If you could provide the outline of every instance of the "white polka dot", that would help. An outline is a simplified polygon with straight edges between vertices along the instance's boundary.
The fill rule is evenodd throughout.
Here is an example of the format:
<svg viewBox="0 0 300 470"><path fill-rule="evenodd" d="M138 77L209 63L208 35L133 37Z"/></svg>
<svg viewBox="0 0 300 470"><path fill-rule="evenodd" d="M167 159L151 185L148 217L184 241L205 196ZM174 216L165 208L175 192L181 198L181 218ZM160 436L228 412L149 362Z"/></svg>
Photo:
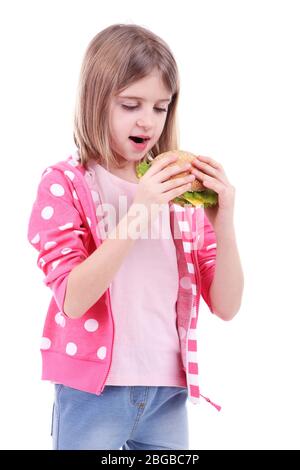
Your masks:
<svg viewBox="0 0 300 470"><path fill-rule="evenodd" d="M66 229L71 228L73 227L73 223L68 223L62 226L57 227L60 228L58 229L62 231L64 230L68 230Z"/></svg>
<svg viewBox="0 0 300 470"><path fill-rule="evenodd" d="M46 242L44 246L45 251L46 250L50 250L49 249L57 244L55 241L49 241L51 242Z"/></svg>
<svg viewBox="0 0 300 470"><path fill-rule="evenodd" d="M37 242L38 244L40 240L40 236L38 232L33 239L32 238L31 243L36 244Z"/></svg>
<svg viewBox="0 0 300 470"><path fill-rule="evenodd" d="M62 254L64 255L69 253L73 250L70 248L66 248L68 247L65 248L61 250L61 254Z"/></svg>
<svg viewBox="0 0 300 470"><path fill-rule="evenodd" d="M84 324L84 328L89 332L93 332L97 330L99 326L99 324L97 320L93 319L87 319Z"/></svg>
<svg viewBox="0 0 300 470"><path fill-rule="evenodd" d="M55 260L57 261L53 261L52 264L52 271L54 269L59 265L60 261L61 260Z"/></svg>
<svg viewBox="0 0 300 470"><path fill-rule="evenodd" d="M52 184L50 187L50 192L55 196L60 197L58 196L63 196L65 193L65 191L62 185L58 184Z"/></svg>
<svg viewBox="0 0 300 470"><path fill-rule="evenodd" d="M41 212L41 217L46 220L50 219L53 215L54 211L53 207L49 206L46 206Z"/></svg>
<svg viewBox="0 0 300 470"><path fill-rule="evenodd" d="M71 342L69 342L66 347L66 353L71 356L75 355L77 351L77 345L75 343Z"/></svg>
<svg viewBox="0 0 300 470"><path fill-rule="evenodd" d="M42 258L41 257L39 261L41 266L42 268L45 264L46 263L44 259Z"/></svg>
<svg viewBox="0 0 300 470"><path fill-rule="evenodd" d="M80 234L80 235L84 235L85 232L81 230L74 230L74 232Z"/></svg>
<svg viewBox="0 0 300 470"><path fill-rule="evenodd" d="M63 316L61 312L58 312L55 316L55 321L59 326L64 327L65 327L66 321L65 317Z"/></svg>
<svg viewBox="0 0 300 470"><path fill-rule="evenodd" d="M97 352L97 357L102 360L105 359L106 355L107 348L104 346L102 347L100 347Z"/></svg>
<svg viewBox="0 0 300 470"><path fill-rule="evenodd" d="M89 217L87 217L87 220L90 227L91 227L91 221Z"/></svg>
<svg viewBox="0 0 300 470"><path fill-rule="evenodd" d="M77 200L78 200L78 198L77 194L75 190L73 190L73 194L72 192L73 196L73 198Z"/></svg>
<svg viewBox="0 0 300 470"><path fill-rule="evenodd" d="M99 200L99 196L97 192L98 191L91 190L92 197L94 201L94 202L98 202Z"/></svg>
<svg viewBox="0 0 300 470"><path fill-rule="evenodd" d="M185 289L190 289L192 285L191 280L189 277L186 276L180 279L180 286Z"/></svg>
<svg viewBox="0 0 300 470"><path fill-rule="evenodd" d="M70 159L68 163L72 166L74 167L78 166L78 162L72 159Z"/></svg>
<svg viewBox="0 0 300 470"><path fill-rule="evenodd" d="M46 350L50 348L51 344L51 340L50 339L46 337L42 337L41 339L41 343L40 347L42 350Z"/></svg>
<svg viewBox="0 0 300 470"><path fill-rule="evenodd" d="M72 182L75 176L73 172L68 170L65 170L64 173Z"/></svg>

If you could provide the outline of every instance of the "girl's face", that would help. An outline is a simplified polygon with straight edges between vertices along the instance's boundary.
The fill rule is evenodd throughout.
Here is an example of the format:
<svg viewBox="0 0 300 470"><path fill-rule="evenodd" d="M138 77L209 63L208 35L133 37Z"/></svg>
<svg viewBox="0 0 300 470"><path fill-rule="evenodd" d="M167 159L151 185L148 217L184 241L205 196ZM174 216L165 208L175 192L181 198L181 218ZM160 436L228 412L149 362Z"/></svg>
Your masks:
<svg viewBox="0 0 300 470"><path fill-rule="evenodd" d="M112 148L118 155L118 157L122 164L128 163L127 168L133 166L144 157L159 139L163 130L166 119L168 107L172 97L170 91L166 89L157 70L144 78L135 82L113 98L110 108L110 126L112 137ZM144 146L136 146L129 136L147 135L150 138Z"/></svg>

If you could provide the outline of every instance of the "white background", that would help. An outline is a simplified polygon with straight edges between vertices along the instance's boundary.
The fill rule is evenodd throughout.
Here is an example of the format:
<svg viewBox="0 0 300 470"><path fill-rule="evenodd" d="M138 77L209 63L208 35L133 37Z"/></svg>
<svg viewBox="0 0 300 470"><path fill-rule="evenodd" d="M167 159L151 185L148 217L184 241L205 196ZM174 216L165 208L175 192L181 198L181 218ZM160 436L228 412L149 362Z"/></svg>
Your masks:
<svg viewBox="0 0 300 470"><path fill-rule="evenodd" d="M136 23L152 30L169 44L179 66L181 81L180 119L181 149L213 157L222 164L229 179L236 189L235 226L245 277L245 286L242 309L232 322L224 322L211 315L204 301L199 315L200 365L202 393L223 406L220 413L204 401L198 407L189 403L191 449L299 449L299 329L299 191L299 162L300 69L299 65L300 23L299 2L290 0L156 1L15 1L1 2L0 12L1 76L1 272L1 390L0 411L1 433L0 446L4 449L51 449L50 426L53 394L52 385L41 381L40 337L51 293L43 284L43 274L36 265L37 253L26 239L28 220L42 171L49 165L65 158L73 151L72 123L75 94L81 61L87 44L96 33L113 23Z"/></svg>

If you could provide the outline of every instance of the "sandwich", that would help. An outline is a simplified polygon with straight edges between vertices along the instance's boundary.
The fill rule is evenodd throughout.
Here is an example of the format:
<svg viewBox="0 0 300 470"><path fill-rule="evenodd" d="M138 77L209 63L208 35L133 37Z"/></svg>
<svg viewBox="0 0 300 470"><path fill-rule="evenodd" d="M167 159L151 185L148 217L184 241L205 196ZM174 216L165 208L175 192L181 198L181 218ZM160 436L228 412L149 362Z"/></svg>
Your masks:
<svg viewBox="0 0 300 470"><path fill-rule="evenodd" d="M176 197L170 202L172 202L181 206L196 206L211 207L216 205L218 201L218 194L214 191L205 187L197 178L191 184L191 190L185 192L178 197ZM150 162L143 161L137 165L136 170L137 177L140 178L147 172L153 162L170 155L176 155L178 158L176 162L172 162L169 166L182 166L187 162L192 162L196 157L193 153L180 150L173 150L162 153L157 156ZM184 177L190 173L190 169L172 176L169 179Z"/></svg>

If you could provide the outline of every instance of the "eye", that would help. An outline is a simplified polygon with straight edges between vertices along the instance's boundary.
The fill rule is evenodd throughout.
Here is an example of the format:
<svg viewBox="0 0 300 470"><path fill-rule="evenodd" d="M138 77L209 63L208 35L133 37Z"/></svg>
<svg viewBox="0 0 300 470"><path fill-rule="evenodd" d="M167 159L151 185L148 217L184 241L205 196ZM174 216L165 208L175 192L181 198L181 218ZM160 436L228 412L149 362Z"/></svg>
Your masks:
<svg viewBox="0 0 300 470"><path fill-rule="evenodd" d="M134 106L120 105L124 108L128 110L133 110L137 108L138 108L138 106ZM162 112L167 112L167 109L159 108L154 108L157 112L161 113Z"/></svg>

